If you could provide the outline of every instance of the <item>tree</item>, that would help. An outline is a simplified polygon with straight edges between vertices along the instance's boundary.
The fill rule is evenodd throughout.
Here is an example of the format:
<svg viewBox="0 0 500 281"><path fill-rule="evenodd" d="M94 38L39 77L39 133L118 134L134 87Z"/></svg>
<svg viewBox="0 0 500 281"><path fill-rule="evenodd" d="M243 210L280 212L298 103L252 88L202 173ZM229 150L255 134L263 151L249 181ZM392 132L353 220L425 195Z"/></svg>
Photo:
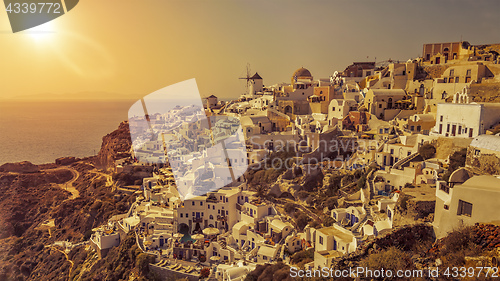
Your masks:
<svg viewBox="0 0 500 281"><path fill-rule="evenodd" d="M454 152L449 158L449 165L443 176L443 180L448 181L449 178L452 173L459 168L465 166L466 156L467 152L467 148L463 148L463 149Z"/></svg>
<svg viewBox="0 0 500 281"><path fill-rule="evenodd" d="M429 143L425 143L418 149L418 153L424 158L424 160L431 158L435 155L436 151L436 149L433 145Z"/></svg>
<svg viewBox="0 0 500 281"><path fill-rule="evenodd" d="M256 196L259 197L264 197L267 190L267 186L263 184L259 184L255 186Z"/></svg>
<svg viewBox="0 0 500 281"><path fill-rule="evenodd" d="M299 228L302 229L307 225L310 220L310 219L306 214L302 213L297 217L297 219L296 221Z"/></svg>

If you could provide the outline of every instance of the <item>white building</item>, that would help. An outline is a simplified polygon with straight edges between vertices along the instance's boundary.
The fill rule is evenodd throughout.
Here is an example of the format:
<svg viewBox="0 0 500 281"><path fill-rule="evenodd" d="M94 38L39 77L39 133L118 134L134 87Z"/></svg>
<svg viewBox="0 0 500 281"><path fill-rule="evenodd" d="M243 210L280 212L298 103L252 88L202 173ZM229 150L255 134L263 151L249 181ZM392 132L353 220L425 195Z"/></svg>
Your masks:
<svg viewBox="0 0 500 281"><path fill-rule="evenodd" d="M436 124L430 134L448 137L454 137L471 138L485 133L485 131L500 123L500 103L441 103L437 105Z"/></svg>
<svg viewBox="0 0 500 281"><path fill-rule="evenodd" d="M91 246L98 254L100 258L105 257L108 251L113 247L119 246L120 242L120 237L119 233L115 232L111 229L99 229L91 236L90 241Z"/></svg>
<svg viewBox="0 0 500 281"><path fill-rule="evenodd" d="M319 229L316 232L315 246L314 263L314 268L330 267L333 258L346 254L354 252L357 247L357 241L354 235L349 231L335 224L332 226Z"/></svg>
<svg viewBox="0 0 500 281"><path fill-rule="evenodd" d="M472 225L475 223L488 223L500 220L500 214L498 210L500 207L500 179L494 176L474 176L470 178L468 173L463 168L456 171L450 176L449 183L439 181L436 190L436 201L434 221L433 224L437 239L446 236L448 232L455 230L462 226Z"/></svg>

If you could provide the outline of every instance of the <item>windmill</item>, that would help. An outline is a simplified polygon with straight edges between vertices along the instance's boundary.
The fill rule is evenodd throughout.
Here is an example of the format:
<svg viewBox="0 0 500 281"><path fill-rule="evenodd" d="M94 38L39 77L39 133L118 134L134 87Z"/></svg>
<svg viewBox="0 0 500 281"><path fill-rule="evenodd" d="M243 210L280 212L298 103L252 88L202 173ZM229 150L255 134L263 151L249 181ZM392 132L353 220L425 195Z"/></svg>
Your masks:
<svg viewBox="0 0 500 281"><path fill-rule="evenodd" d="M241 77L238 79L245 79L246 81L246 92L248 92L249 84L250 79L251 81L251 72L250 65L251 64L247 63L246 68L246 77Z"/></svg>

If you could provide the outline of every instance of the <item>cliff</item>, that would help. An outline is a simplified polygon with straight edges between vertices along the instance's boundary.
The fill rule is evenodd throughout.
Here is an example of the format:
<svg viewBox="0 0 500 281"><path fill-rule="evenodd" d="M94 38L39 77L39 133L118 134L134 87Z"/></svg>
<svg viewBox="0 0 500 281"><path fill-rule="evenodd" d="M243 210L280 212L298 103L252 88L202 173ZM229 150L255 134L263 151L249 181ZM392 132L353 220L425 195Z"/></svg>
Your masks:
<svg viewBox="0 0 500 281"><path fill-rule="evenodd" d="M124 121L119 125L118 129L103 137L101 147L99 152L97 156L97 163L101 168L106 169L114 168L114 161L118 159L129 157L131 152L131 146L132 142L131 140L128 121Z"/></svg>

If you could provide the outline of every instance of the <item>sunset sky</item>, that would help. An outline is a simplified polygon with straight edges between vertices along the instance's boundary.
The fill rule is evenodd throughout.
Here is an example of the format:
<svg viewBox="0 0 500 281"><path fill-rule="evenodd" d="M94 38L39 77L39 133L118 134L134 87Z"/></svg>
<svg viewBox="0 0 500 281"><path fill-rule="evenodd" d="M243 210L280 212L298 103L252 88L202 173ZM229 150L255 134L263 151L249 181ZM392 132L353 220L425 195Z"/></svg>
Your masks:
<svg viewBox="0 0 500 281"><path fill-rule="evenodd" d="M245 83L237 78L244 75L247 63L263 77L265 85L289 81L293 71L302 66L308 68L315 78L326 78L337 70L341 70L354 61L366 61L394 59L404 60L420 56L423 43L460 41L461 37L472 44L500 43L500 1L439 1L429 0L407 1L402 0L330 1L235 1L99 0L83 0L69 13L49 23L29 31L12 34L6 12L0 12L0 98L24 95L32 95L43 98L48 94L94 93L111 98L122 97L138 98L166 86L195 77L202 96L213 94L225 98L235 98L245 91Z"/></svg>

